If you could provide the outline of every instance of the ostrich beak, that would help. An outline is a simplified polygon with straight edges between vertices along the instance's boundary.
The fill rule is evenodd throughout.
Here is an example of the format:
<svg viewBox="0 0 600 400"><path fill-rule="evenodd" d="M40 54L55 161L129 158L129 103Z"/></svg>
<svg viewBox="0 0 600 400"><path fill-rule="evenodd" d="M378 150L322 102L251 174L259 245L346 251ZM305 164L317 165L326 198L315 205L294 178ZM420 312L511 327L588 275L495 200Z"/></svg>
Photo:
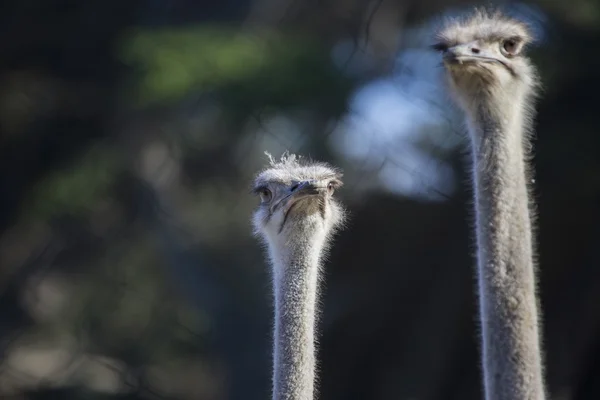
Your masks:
<svg viewBox="0 0 600 400"><path fill-rule="evenodd" d="M277 209L282 208L284 213L287 213L293 205L302 200L310 197L325 196L328 187L319 185L318 181L307 180L299 183L290 189L291 193L284 197L280 201L273 205L272 212L275 212Z"/></svg>
<svg viewBox="0 0 600 400"><path fill-rule="evenodd" d="M328 192L326 186L320 186L317 181L304 181L299 183L296 187L292 188L292 192L290 194L286 199L284 207L284 211L287 212L297 202L310 197L323 196Z"/></svg>
<svg viewBox="0 0 600 400"><path fill-rule="evenodd" d="M448 48L444 53L443 58L446 63L451 64L461 64L471 62L493 62L505 64L502 60L497 57L498 56L488 50L477 41L467 43L458 45Z"/></svg>
<svg viewBox="0 0 600 400"><path fill-rule="evenodd" d="M322 186L318 184L320 182L316 181L308 180L310 181L304 181L299 183L292 191L292 196L302 196L311 195L326 194L326 186Z"/></svg>

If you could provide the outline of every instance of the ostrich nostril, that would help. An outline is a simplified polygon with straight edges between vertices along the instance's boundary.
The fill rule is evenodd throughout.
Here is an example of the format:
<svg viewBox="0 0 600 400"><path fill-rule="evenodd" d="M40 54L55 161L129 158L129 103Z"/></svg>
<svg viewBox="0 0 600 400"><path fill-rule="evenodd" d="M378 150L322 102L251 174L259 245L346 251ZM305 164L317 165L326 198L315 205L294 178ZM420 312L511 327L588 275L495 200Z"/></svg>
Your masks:
<svg viewBox="0 0 600 400"><path fill-rule="evenodd" d="M300 186L300 183L296 183L292 185L290 189L292 193L293 192Z"/></svg>
<svg viewBox="0 0 600 400"><path fill-rule="evenodd" d="M478 54L480 53L480 49L476 48L477 47L473 47L472 46L471 51L473 54Z"/></svg>

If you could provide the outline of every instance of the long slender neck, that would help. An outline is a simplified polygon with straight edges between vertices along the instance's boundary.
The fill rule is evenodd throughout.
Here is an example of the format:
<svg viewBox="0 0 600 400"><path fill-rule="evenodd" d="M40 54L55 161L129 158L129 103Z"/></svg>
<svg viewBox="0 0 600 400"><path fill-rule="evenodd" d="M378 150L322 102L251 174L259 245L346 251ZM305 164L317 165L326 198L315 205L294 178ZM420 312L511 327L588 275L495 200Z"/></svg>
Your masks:
<svg viewBox="0 0 600 400"><path fill-rule="evenodd" d="M275 309L274 340L273 400L312 400L314 395L315 367L315 319L319 270L319 261L325 239L322 235L315 234L303 240L290 241L283 246L278 246L279 251L271 249L271 255L273 266Z"/></svg>
<svg viewBox="0 0 600 400"><path fill-rule="evenodd" d="M516 97L508 107L495 103L493 98L479 104L467 117L472 144L474 168L474 190L476 210L476 228L478 251L478 274L485 394L486 400L543 400L545 396L543 379L532 243L532 230L528 196L526 155L524 149L526 137L524 97Z"/></svg>

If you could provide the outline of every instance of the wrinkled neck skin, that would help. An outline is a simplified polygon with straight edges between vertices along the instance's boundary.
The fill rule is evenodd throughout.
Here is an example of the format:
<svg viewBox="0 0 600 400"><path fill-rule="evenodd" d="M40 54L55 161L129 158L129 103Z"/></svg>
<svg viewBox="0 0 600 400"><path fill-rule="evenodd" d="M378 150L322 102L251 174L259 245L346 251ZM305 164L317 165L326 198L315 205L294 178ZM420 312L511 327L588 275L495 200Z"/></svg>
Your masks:
<svg viewBox="0 0 600 400"><path fill-rule="evenodd" d="M501 93L495 96L488 94L486 99L467 108L467 123L472 144L474 193L476 209L476 230L478 250L478 274L485 394L486 400L543 400L545 396L543 378L540 339L532 245L532 227L527 186L528 172L526 163L528 143L529 110L524 109L530 93L511 91L505 95Z"/></svg>
<svg viewBox="0 0 600 400"><path fill-rule="evenodd" d="M315 392L315 326L317 294L319 275L319 262L324 249L327 237L322 221L304 221L295 223L293 232L286 230L269 241L269 249L273 270L273 276L275 308L274 339L273 357L274 361L273 380L273 400L312 400Z"/></svg>

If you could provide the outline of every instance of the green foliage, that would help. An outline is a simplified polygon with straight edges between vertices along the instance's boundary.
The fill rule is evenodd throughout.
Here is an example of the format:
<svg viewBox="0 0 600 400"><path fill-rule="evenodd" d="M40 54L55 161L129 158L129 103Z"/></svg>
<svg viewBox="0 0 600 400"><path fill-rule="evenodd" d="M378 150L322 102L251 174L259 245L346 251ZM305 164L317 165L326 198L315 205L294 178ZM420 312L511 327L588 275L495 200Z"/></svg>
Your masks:
<svg viewBox="0 0 600 400"><path fill-rule="evenodd" d="M121 58L125 63L142 69L136 92L138 104L143 105L176 101L194 91L217 93L231 107L248 111L262 107L290 107L311 105L325 107L333 112L341 112L352 85L332 63L326 48L318 41L272 32L262 32L259 36L220 27L198 27L157 31L139 31L130 35L121 50Z"/></svg>

